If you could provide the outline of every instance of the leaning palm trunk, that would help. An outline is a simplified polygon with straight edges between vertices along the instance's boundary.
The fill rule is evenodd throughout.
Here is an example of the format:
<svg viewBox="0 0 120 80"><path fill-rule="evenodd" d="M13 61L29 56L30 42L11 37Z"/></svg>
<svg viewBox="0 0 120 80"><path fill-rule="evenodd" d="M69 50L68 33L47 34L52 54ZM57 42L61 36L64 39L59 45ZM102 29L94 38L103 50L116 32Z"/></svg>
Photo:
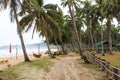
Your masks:
<svg viewBox="0 0 120 80"><path fill-rule="evenodd" d="M49 39L48 41L47 33L45 33L46 41L48 50L48 54L51 54L52 53L49 45Z"/></svg>
<svg viewBox="0 0 120 80"><path fill-rule="evenodd" d="M79 49L80 55L82 56L81 44L80 43L78 34L75 21L74 18L74 14L71 9L71 4L70 0L66 0L68 1L68 5L70 13L72 20L73 27L77 41Z"/></svg>
<svg viewBox="0 0 120 80"><path fill-rule="evenodd" d="M15 18L17 26L19 37L21 42L22 48L24 55L24 60L25 62L29 62L30 61L27 55L26 49L24 43L23 37L21 32L20 25L18 20L17 13L15 9L15 7L13 7L14 13L15 14Z"/></svg>
<svg viewBox="0 0 120 80"><path fill-rule="evenodd" d="M81 48L81 50L83 45L82 44L82 38L80 30L79 32L79 41L80 39Z"/></svg>
<svg viewBox="0 0 120 80"><path fill-rule="evenodd" d="M49 44L50 43L46 40L48 50L48 54L51 54L51 50Z"/></svg>
<svg viewBox="0 0 120 80"><path fill-rule="evenodd" d="M55 40L55 44L57 48L58 52L60 52L59 46L58 45L56 41Z"/></svg>
<svg viewBox="0 0 120 80"><path fill-rule="evenodd" d="M85 63L90 63L86 57L87 56L84 56L82 51L80 42L77 29L76 26L75 20L74 17L74 13L73 13L71 8L71 4L70 0L67 0L70 13L72 20L73 27L75 34L78 45L79 50L78 48L81 58L84 59Z"/></svg>

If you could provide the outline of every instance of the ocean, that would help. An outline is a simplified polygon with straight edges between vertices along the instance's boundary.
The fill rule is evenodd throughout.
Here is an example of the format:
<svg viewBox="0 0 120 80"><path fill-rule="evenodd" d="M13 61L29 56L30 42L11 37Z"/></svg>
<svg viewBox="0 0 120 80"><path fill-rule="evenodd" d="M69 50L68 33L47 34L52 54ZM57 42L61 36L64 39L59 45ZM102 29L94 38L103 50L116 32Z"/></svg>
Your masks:
<svg viewBox="0 0 120 80"><path fill-rule="evenodd" d="M6 45L7 46L1 46L0 49L0 57L7 57L12 56L16 56L16 54L19 55L23 55L23 53L21 45L10 45L12 46L12 50L10 54L9 50L10 46ZM30 53L34 53L32 52L36 53L40 52L44 52L48 50L47 47L46 43L38 43L34 44L26 45L26 50L28 54ZM50 48L52 49L56 49L58 48L54 45L50 45Z"/></svg>

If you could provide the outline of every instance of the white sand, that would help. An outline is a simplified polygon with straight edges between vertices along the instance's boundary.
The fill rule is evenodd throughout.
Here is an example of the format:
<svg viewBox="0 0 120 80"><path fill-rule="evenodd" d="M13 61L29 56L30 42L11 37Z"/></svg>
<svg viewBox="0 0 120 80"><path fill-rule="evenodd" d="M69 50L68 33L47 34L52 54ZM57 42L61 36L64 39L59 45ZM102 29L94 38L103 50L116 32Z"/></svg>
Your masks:
<svg viewBox="0 0 120 80"><path fill-rule="evenodd" d="M9 67L10 66L16 65L17 64L21 62L24 62L24 56L23 55L19 55L16 59L15 55L14 57L4 57L0 58L0 70L3 70ZM28 56L30 60L33 60L38 59L40 58L35 58L32 53L30 55L30 52ZM44 54L43 52L42 57L46 55ZM37 54L37 53L36 52L36 54Z"/></svg>
<svg viewBox="0 0 120 80"><path fill-rule="evenodd" d="M21 62L24 62L24 56L23 55L19 55L17 58L17 60L15 56L9 57L1 57L0 60L0 70L2 70L6 69L10 66L16 65L17 64ZM33 60L38 59L40 58L35 58L33 55L33 53L28 53L28 56L30 60ZM42 56L40 57L46 56L48 55L43 53L45 53L45 51L41 52ZM57 49L52 49L52 53L53 52L57 51ZM37 52L36 54L38 54Z"/></svg>

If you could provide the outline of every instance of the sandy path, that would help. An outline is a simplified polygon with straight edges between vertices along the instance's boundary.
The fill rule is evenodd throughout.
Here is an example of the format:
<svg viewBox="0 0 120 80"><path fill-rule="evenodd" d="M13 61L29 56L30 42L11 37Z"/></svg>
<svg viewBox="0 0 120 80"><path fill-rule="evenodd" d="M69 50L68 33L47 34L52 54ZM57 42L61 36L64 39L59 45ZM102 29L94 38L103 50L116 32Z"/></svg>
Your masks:
<svg viewBox="0 0 120 80"><path fill-rule="evenodd" d="M48 67L50 68L50 72L46 73L44 70L35 68L31 68L26 65L25 66L21 65L23 66L19 66L19 70L18 68L17 73L19 73L19 76L17 80L102 80L101 77L103 76L101 71L92 70L87 68L83 67L81 63L80 65L77 61L78 57L74 55L73 56L69 56L64 58L60 58L60 59L55 61L55 63L53 67ZM12 64L13 65L18 63L16 63L13 64L13 62L15 62L13 58L11 62ZM20 58L20 61L23 61L23 58L18 57ZM32 57L31 55L31 58L32 59L35 59L33 58Z"/></svg>
<svg viewBox="0 0 120 80"><path fill-rule="evenodd" d="M92 71L89 69L82 67L84 66L79 66L79 70L77 65L78 63L76 61L77 57L67 57L65 58L64 58L57 62L54 67L51 68L51 70L47 75L46 80L102 80L100 79L101 77L101 72L97 71L99 72L95 71Z"/></svg>

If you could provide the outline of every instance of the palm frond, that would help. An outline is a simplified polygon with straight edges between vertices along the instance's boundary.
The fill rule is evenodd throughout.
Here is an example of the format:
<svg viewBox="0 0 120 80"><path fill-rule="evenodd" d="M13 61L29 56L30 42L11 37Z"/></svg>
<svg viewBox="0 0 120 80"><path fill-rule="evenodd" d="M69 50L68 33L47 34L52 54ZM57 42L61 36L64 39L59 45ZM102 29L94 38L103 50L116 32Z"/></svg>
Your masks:
<svg viewBox="0 0 120 80"><path fill-rule="evenodd" d="M8 4L9 0L4 0L4 8L6 8Z"/></svg>
<svg viewBox="0 0 120 80"><path fill-rule="evenodd" d="M41 7L38 2L40 0L30 0L31 7L32 5L34 9L35 7L35 11L36 9L39 13L41 11Z"/></svg>
<svg viewBox="0 0 120 80"><path fill-rule="evenodd" d="M26 31L28 31L30 29L34 19L34 16L30 15L27 15L21 19L20 22L19 22L22 30L25 30L26 26L28 26Z"/></svg>
<svg viewBox="0 0 120 80"><path fill-rule="evenodd" d="M66 0L60 0L62 1L61 5L65 8L67 5L68 4Z"/></svg>
<svg viewBox="0 0 120 80"><path fill-rule="evenodd" d="M55 10L57 9L57 4L46 4L44 7L44 8L50 10L48 9L52 10L50 9Z"/></svg>

